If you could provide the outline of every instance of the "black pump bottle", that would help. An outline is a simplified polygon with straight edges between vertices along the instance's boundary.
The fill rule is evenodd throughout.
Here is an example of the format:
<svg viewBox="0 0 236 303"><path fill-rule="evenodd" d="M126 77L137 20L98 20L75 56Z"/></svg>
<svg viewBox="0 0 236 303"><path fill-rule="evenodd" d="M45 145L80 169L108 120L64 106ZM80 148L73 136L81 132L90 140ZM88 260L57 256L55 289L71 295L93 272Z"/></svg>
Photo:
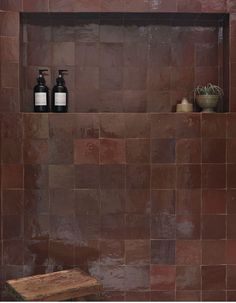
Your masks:
<svg viewBox="0 0 236 303"><path fill-rule="evenodd" d="M52 93L52 111L55 112L67 112L68 108L68 91L65 85L65 81L63 77L66 71L68 70L60 70L58 71L59 73L58 77L56 80L56 84L53 88Z"/></svg>
<svg viewBox="0 0 236 303"><path fill-rule="evenodd" d="M34 87L34 111L37 112L48 112L49 110L49 90L47 86L46 87L46 82L44 76L44 72L49 71L45 69L40 69L39 71L39 75L37 79L38 84Z"/></svg>

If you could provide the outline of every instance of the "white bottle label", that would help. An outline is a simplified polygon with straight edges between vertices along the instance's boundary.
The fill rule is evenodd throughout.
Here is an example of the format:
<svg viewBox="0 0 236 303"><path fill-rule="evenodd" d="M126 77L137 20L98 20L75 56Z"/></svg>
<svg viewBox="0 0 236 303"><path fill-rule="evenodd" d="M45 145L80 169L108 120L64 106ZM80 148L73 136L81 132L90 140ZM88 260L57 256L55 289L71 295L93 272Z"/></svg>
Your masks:
<svg viewBox="0 0 236 303"><path fill-rule="evenodd" d="M35 94L35 106L46 106L47 104L47 93L45 92L38 92L36 93Z"/></svg>
<svg viewBox="0 0 236 303"><path fill-rule="evenodd" d="M62 92L58 92L60 93L55 93L55 106L66 106L66 93Z"/></svg>

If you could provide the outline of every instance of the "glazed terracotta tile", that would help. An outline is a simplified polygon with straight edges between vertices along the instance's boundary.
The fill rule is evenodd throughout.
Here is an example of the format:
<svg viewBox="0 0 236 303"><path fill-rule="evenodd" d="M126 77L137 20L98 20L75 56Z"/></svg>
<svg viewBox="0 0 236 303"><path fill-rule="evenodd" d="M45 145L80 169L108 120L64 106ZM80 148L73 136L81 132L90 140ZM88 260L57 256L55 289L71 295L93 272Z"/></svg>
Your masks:
<svg viewBox="0 0 236 303"><path fill-rule="evenodd" d="M95 1L91 2L91 3L84 0L74 1L76 0L70 0L65 2L64 0L54 1L56 0L50 0L50 11L55 12L100 12L100 1Z"/></svg>
<svg viewBox="0 0 236 303"><path fill-rule="evenodd" d="M199 165L180 165L178 166L177 167L177 188L200 188L201 186L201 166Z"/></svg>
<svg viewBox="0 0 236 303"><path fill-rule="evenodd" d="M179 290L199 290L201 285L201 270L200 266L177 266L176 269L176 289Z"/></svg>
<svg viewBox="0 0 236 303"><path fill-rule="evenodd" d="M122 90L123 84L123 70L119 67L109 67L105 68L100 68L99 81L99 86L100 90L112 90L116 91L118 90Z"/></svg>
<svg viewBox="0 0 236 303"><path fill-rule="evenodd" d="M4 88L0 89L0 96L2 101L0 105L0 110L1 112L18 113L20 110L19 91L18 89L14 88Z"/></svg>
<svg viewBox="0 0 236 303"><path fill-rule="evenodd" d="M202 117L202 135L203 137L212 138L225 138L226 134L226 117L225 115L217 114L211 115L207 114L203 114Z"/></svg>
<svg viewBox="0 0 236 303"><path fill-rule="evenodd" d="M148 12L149 8L149 1L137 0L125 0L125 11L128 12Z"/></svg>
<svg viewBox="0 0 236 303"><path fill-rule="evenodd" d="M62 137L57 136L57 137L50 138L48 141L48 163L51 164L73 164L74 162L74 157L77 156L76 150L77 151L73 141L69 136L67 137Z"/></svg>
<svg viewBox="0 0 236 303"><path fill-rule="evenodd" d="M226 140L224 139L203 139L202 144L202 162L205 163L225 163L226 159Z"/></svg>
<svg viewBox="0 0 236 303"><path fill-rule="evenodd" d="M64 241L56 240L50 240L49 243L49 257L57 261L55 262L63 262L64 267L68 267L72 266L75 262L75 250L73 246L74 245L69 245L62 242ZM60 253L57 252L59 251Z"/></svg>
<svg viewBox="0 0 236 303"><path fill-rule="evenodd" d="M55 215L61 216L70 215L74 214L75 210L75 193L73 190L57 189L53 189L55 190L50 190L50 214ZM64 201L68 201L65 205Z"/></svg>
<svg viewBox="0 0 236 303"><path fill-rule="evenodd" d="M140 68L145 66L146 68L147 64L148 54L148 49L147 45L140 42L141 41L132 42L128 41L126 42L125 40L124 47L124 66L129 67L138 67ZM125 28L125 32L127 29L128 28Z"/></svg>
<svg viewBox="0 0 236 303"><path fill-rule="evenodd" d="M176 118L176 136L179 138L191 138L200 137L201 126L200 123L200 118L198 115L192 114L185 115L181 114L179 114Z"/></svg>
<svg viewBox="0 0 236 303"><path fill-rule="evenodd" d="M234 215L228 215L227 218L227 238L230 239L234 239L236 238L235 227L235 222L236 216Z"/></svg>
<svg viewBox="0 0 236 303"><path fill-rule="evenodd" d="M27 139L23 141L23 155L24 163L27 164L47 164L48 162L48 140L43 139L33 140Z"/></svg>
<svg viewBox="0 0 236 303"><path fill-rule="evenodd" d="M154 189L174 189L176 185L176 167L173 165L154 165L152 166L151 183L151 188Z"/></svg>
<svg viewBox="0 0 236 303"><path fill-rule="evenodd" d="M0 14L1 16L0 31L1 36L6 36L17 37L19 34L19 16L18 12L13 12L7 11L5 12L1 11Z"/></svg>
<svg viewBox="0 0 236 303"><path fill-rule="evenodd" d="M124 31L123 22L122 18L117 17L116 19L111 18L107 17L107 19L104 15L104 18L101 19L100 38L100 42L105 43L123 43L124 41Z"/></svg>
<svg viewBox="0 0 236 303"><path fill-rule="evenodd" d="M3 0L1 3L1 8L2 10L11 11L20 11L21 9L21 1L15 0Z"/></svg>
<svg viewBox="0 0 236 303"><path fill-rule="evenodd" d="M147 94L145 90L124 90L123 103L124 112L129 113L145 113L147 110ZM135 78L131 75L132 78L128 78L130 79Z"/></svg>
<svg viewBox="0 0 236 303"><path fill-rule="evenodd" d="M25 165L24 168L24 185L26 189L44 189L48 188L48 167L45 165Z"/></svg>
<svg viewBox="0 0 236 303"><path fill-rule="evenodd" d="M123 164L126 162L125 151L125 141L122 139L101 139L100 142L100 163L103 164Z"/></svg>
<svg viewBox="0 0 236 303"><path fill-rule="evenodd" d="M101 249L100 261L101 265L120 265L124 264L125 252L125 248L124 241L122 240L102 240L100 243L100 251Z"/></svg>
<svg viewBox="0 0 236 303"><path fill-rule="evenodd" d="M32 5L33 3L29 0L23 0L23 10L29 12L45 12L49 11L49 0L41 0L37 1L34 5Z"/></svg>
<svg viewBox="0 0 236 303"><path fill-rule="evenodd" d="M77 102L76 101L75 107L75 111L81 113L94 113L99 111L100 105L98 104L99 98L98 89L88 89L84 90L80 89L82 90L77 90L77 93L75 94Z"/></svg>
<svg viewBox="0 0 236 303"><path fill-rule="evenodd" d="M200 265L201 263L201 251L202 247L201 246L201 242L198 240L177 240L176 243L176 265Z"/></svg>
<svg viewBox="0 0 236 303"><path fill-rule="evenodd" d="M175 140L171 139L153 139L151 143L151 159L152 163L174 163L175 161Z"/></svg>
<svg viewBox="0 0 236 303"><path fill-rule="evenodd" d="M150 271L149 266L126 266L125 269L125 283L126 281L125 289L129 291L136 290L136 291L143 290L149 290L150 286L150 281L149 283L150 275L149 276Z"/></svg>
<svg viewBox="0 0 236 303"><path fill-rule="evenodd" d="M175 230L176 220L175 215L163 214L159 215L153 215L151 218L151 235L152 239L175 239Z"/></svg>
<svg viewBox="0 0 236 303"><path fill-rule="evenodd" d="M88 241L92 240L95 241L100 238L101 238L101 218L96 215L80 215L75 217L75 235L79 233L81 233L81 236L83 240L87 239ZM97 255L96 260L98 257L98 253L95 254Z"/></svg>
<svg viewBox="0 0 236 303"><path fill-rule="evenodd" d="M23 117L24 137L24 138L37 139L46 139L50 136L49 135L48 114L33 114L35 115L28 114L24 114Z"/></svg>
<svg viewBox="0 0 236 303"><path fill-rule="evenodd" d="M152 190L151 193L151 210L152 214L175 214L176 204L176 195L174 190Z"/></svg>
<svg viewBox="0 0 236 303"><path fill-rule="evenodd" d="M200 300L201 296L201 292L199 291L177 291L176 294L176 301L202 301Z"/></svg>
<svg viewBox="0 0 236 303"><path fill-rule="evenodd" d="M135 189L144 188L149 188L150 186L150 166L146 165L127 165L126 170L126 188L132 189L131 188Z"/></svg>
<svg viewBox="0 0 236 303"><path fill-rule="evenodd" d="M100 144L99 140L95 139L79 139L74 141L74 163L77 164L98 164L99 162L99 154Z"/></svg>
<svg viewBox="0 0 236 303"><path fill-rule="evenodd" d="M5 265L22 265L23 263L23 250L24 244L23 240L5 240L7 241L3 241L4 250L3 251L3 261Z"/></svg>
<svg viewBox="0 0 236 303"><path fill-rule="evenodd" d="M155 112L164 113L173 111L173 107L171 101L171 96L169 92L170 91L163 91L165 92L153 90L149 90L147 93L147 112Z"/></svg>
<svg viewBox="0 0 236 303"><path fill-rule="evenodd" d="M14 239L21 239L23 236L23 218L21 215L17 214L18 215L6 215L2 216L2 224L3 230L2 239L7 239L5 240Z"/></svg>
<svg viewBox="0 0 236 303"><path fill-rule="evenodd" d="M124 166L122 165L101 165L100 168L100 182L101 188L105 189L120 188L124 188L125 184L125 173Z"/></svg>
<svg viewBox="0 0 236 303"><path fill-rule="evenodd" d="M42 189L44 190L38 189L26 189L28 190L24 190L24 203L25 213L35 215L36 213L41 214L45 214L45 215L49 213L49 193L47 189Z"/></svg>
<svg viewBox="0 0 236 303"><path fill-rule="evenodd" d="M119 239L120 240L124 239L125 233L125 220L124 215L120 214L108 214L110 215L105 215L101 217L101 234L103 239L117 240Z"/></svg>
<svg viewBox="0 0 236 303"><path fill-rule="evenodd" d="M126 215L125 216L125 238L128 239L149 239L150 237L150 219L149 215L132 214L128 214Z"/></svg>
<svg viewBox="0 0 236 303"><path fill-rule="evenodd" d="M66 237L68 237L69 234L70 236L70 237L74 238L75 232L75 227L74 216L50 216L50 224L49 228L50 234L50 238L55 239L60 239L65 241Z"/></svg>
<svg viewBox="0 0 236 303"><path fill-rule="evenodd" d="M22 165L14 164L10 164L8 165L2 165L1 169L2 175L2 188L9 188L16 189L23 188L23 167Z"/></svg>
<svg viewBox="0 0 236 303"><path fill-rule="evenodd" d="M114 1L106 0L101 0L101 12L123 12L124 10L124 0L118 0Z"/></svg>
<svg viewBox="0 0 236 303"><path fill-rule="evenodd" d="M122 103L123 98L123 94L122 90L100 90L99 99L99 111L103 113L108 112L115 112L119 113L123 111L123 101Z"/></svg>
<svg viewBox="0 0 236 303"><path fill-rule="evenodd" d="M100 137L105 138L122 138L124 137L125 129L125 125L124 116L121 114L102 114L100 117Z"/></svg>
<svg viewBox="0 0 236 303"><path fill-rule="evenodd" d="M227 194L225 190L220 190L210 189L206 189L208 190L203 190L202 195L202 212L205 214L224 214L226 211L227 198Z"/></svg>
<svg viewBox="0 0 236 303"><path fill-rule="evenodd" d="M8 62L19 62L19 42L16 38L12 37L1 37L1 56L3 61Z"/></svg>
<svg viewBox="0 0 236 303"><path fill-rule="evenodd" d="M19 80L18 78L19 64L17 63L6 62L1 64L1 85L4 89L4 87L15 88L19 88Z"/></svg>
<svg viewBox="0 0 236 303"><path fill-rule="evenodd" d="M23 191L21 190L3 190L2 193L2 214L5 215L16 215L22 213L23 213L24 207Z"/></svg>
<svg viewBox="0 0 236 303"><path fill-rule="evenodd" d="M165 264L170 265L174 265L175 263L175 241L171 240L152 240L151 243L151 264L158 264L163 265Z"/></svg>
<svg viewBox="0 0 236 303"><path fill-rule="evenodd" d="M150 296L151 301L161 301L159 302L166 301L174 301L175 299L175 291L151 291Z"/></svg>
<svg viewBox="0 0 236 303"><path fill-rule="evenodd" d="M228 164L227 167L227 182L228 188L235 188L235 181L236 169L236 165L234 164Z"/></svg>
<svg viewBox="0 0 236 303"><path fill-rule="evenodd" d="M222 240L205 240L203 241L202 242L202 263L206 265L212 265L221 264L225 264L226 258L226 253L225 255L226 249L226 241Z"/></svg>
<svg viewBox="0 0 236 303"><path fill-rule="evenodd" d="M150 301L150 292L148 291L138 291L140 292L132 291L128 291L130 292L126 292L126 300L130 302L130 301L132 302L133 301L137 301L141 302Z"/></svg>
<svg viewBox="0 0 236 303"><path fill-rule="evenodd" d="M76 56L75 59L76 65L81 66L94 67L99 66L99 47L98 43L88 42L89 43L84 42L83 44L82 42L77 44L76 45L75 52Z"/></svg>
<svg viewBox="0 0 236 303"><path fill-rule="evenodd" d="M170 114L152 114L151 117L151 137L154 138L173 138L175 137L176 129L176 117Z"/></svg>
<svg viewBox="0 0 236 303"><path fill-rule="evenodd" d="M226 263L229 264L235 264L236 262L235 252L236 250L236 241L233 239L229 239L228 241L227 239L226 246Z"/></svg>
<svg viewBox="0 0 236 303"><path fill-rule="evenodd" d="M49 117L49 134L50 138L57 137L62 137L66 138L69 137L73 137L75 133L75 115L71 114L63 114L63 113L60 115L54 114L50 114Z"/></svg>
<svg viewBox="0 0 236 303"><path fill-rule="evenodd" d="M202 289L205 290L225 290L226 286L225 284L226 282L226 266L222 265L218 265L214 266L202 266Z"/></svg>
<svg viewBox="0 0 236 303"><path fill-rule="evenodd" d="M160 67L153 65L155 66L151 66L148 72L147 88L150 90L152 90L156 89L161 91L170 90L171 86L171 68L169 67Z"/></svg>
<svg viewBox="0 0 236 303"><path fill-rule="evenodd" d="M176 218L176 238L179 239L186 239L184 240L191 239L200 239L200 224L201 226L200 219L200 215L196 214L192 214L194 215L177 215Z"/></svg>
<svg viewBox="0 0 236 303"><path fill-rule="evenodd" d="M226 226L225 222L226 218L224 215L204 215L202 218L202 238L205 239L225 239L226 235Z"/></svg>
<svg viewBox="0 0 236 303"><path fill-rule="evenodd" d="M176 213L181 215L182 214L187 214L185 215L192 214L200 214L201 210L201 190L199 189L181 189L176 192Z"/></svg>
<svg viewBox="0 0 236 303"><path fill-rule="evenodd" d="M226 182L226 168L224 164L203 164L202 167L202 184L203 188L216 188L220 189L221 188L225 188ZM228 169L228 180L230 180L229 176L231 175L232 171Z"/></svg>
<svg viewBox="0 0 236 303"><path fill-rule="evenodd" d="M151 290L174 290L175 288L176 270L175 266L168 265L164 266L152 265L151 268Z"/></svg>
<svg viewBox="0 0 236 303"><path fill-rule="evenodd" d="M179 163L197 163L201 162L201 140L199 139L177 139L176 142L176 162Z"/></svg>
<svg viewBox="0 0 236 303"><path fill-rule="evenodd" d="M236 140L234 138L230 138L229 140L228 138L227 145L227 162L230 163L236 163L235 153L236 145Z"/></svg>
<svg viewBox="0 0 236 303"><path fill-rule="evenodd" d="M134 114L129 114L125 115L124 120L125 118L125 134L126 138L144 138L146 139L150 137L150 123L149 116L146 114L132 113Z"/></svg>
<svg viewBox="0 0 236 303"><path fill-rule="evenodd" d="M125 243L125 264L130 265L142 265L149 264L150 260L150 244L149 240L126 240Z"/></svg>
<svg viewBox="0 0 236 303"><path fill-rule="evenodd" d="M129 139L127 140L126 141L126 159L127 163L131 164L144 163L146 163L145 164L150 162L150 141L146 139Z"/></svg>
<svg viewBox="0 0 236 303"><path fill-rule="evenodd" d="M150 190L148 189L126 189L125 200L125 212L128 213L145 214L149 214L150 212Z"/></svg>
<svg viewBox="0 0 236 303"><path fill-rule="evenodd" d="M218 301L226 301L226 292L224 291L203 291L202 294L202 300L207 301L205 302L209 301L210 302L215 300Z"/></svg>
<svg viewBox="0 0 236 303"><path fill-rule="evenodd" d="M78 188L98 188L99 186L100 181L99 180L100 171L99 169L99 165L76 165L75 168L75 187Z"/></svg>
<svg viewBox="0 0 236 303"><path fill-rule="evenodd" d="M236 289L235 280L236 270L236 266L234 265L228 265L227 268L227 289L230 290L234 290Z"/></svg>
<svg viewBox="0 0 236 303"><path fill-rule="evenodd" d="M5 164L21 164L22 162L22 142L20 139L2 138L1 145L1 151L2 163Z"/></svg>
<svg viewBox="0 0 236 303"><path fill-rule="evenodd" d="M49 181L48 183L50 188L62 188L73 189L74 187L74 166L72 165L49 165L48 167Z"/></svg>
<svg viewBox="0 0 236 303"><path fill-rule="evenodd" d="M123 301L125 301L125 292L121 291L105 291L107 292L103 292L102 295L104 299L112 302Z"/></svg>
<svg viewBox="0 0 236 303"><path fill-rule="evenodd" d="M230 214L236 214L236 206L235 199L236 191L233 189L229 189L227 193L227 213Z"/></svg>
<svg viewBox="0 0 236 303"><path fill-rule="evenodd" d="M99 195L98 195L97 191L95 196L94 194L94 199L96 195L97 196L96 203L94 203L91 199L90 207L91 211L95 212L95 213L99 211L99 207L100 209L102 214L120 214L124 213L125 209L125 198L126 198L124 190L116 189L104 189L100 190L100 204L98 200ZM87 201L84 201L86 206L87 205ZM80 208L78 205L78 209Z"/></svg>

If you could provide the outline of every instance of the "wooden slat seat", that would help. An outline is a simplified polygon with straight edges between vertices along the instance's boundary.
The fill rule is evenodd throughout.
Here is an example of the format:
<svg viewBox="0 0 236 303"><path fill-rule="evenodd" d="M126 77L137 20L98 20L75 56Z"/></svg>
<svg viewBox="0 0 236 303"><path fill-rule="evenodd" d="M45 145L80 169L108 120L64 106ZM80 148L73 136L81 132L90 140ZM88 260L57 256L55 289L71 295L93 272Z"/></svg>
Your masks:
<svg viewBox="0 0 236 303"><path fill-rule="evenodd" d="M102 287L101 283L95 278L83 272L78 269L74 269L70 270L65 270L57 272L52 273L33 276L12 280L9 280L6 282L8 290L20 300L29 301L58 301L74 299L78 299L82 297L99 293L101 291Z"/></svg>

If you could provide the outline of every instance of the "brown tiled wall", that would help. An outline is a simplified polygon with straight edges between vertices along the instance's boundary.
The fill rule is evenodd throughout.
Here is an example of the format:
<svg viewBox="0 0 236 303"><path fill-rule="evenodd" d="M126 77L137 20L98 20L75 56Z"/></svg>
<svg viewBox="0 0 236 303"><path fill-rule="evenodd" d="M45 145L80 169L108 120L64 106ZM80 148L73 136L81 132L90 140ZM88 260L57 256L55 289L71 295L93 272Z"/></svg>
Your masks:
<svg viewBox="0 0 236 303"><path fill-rule="evenodd" d="M19 96L19 15L18 10L44 12L49 10L72 11L124 11L207 12L230 12L230 39L229 76L230 110L235 111L234 90L235 85L234 62L234 42L236 5L234 0L223 1L156 0L103 0L99 1L71 0L57 1L57 7L54 0L37 0L32 8L32 1L2 0L0 4L0 13L0 44L1 76L0 97L1 149L0 268L0 282L13 278L76 266L80 267L101 279L104 285L104 298L112 300L149 300L156 301L173 300L236 301L236 242L235 225L236 209L235 204L236 190L236 117L235 113L223 114L208 114L120 113L125 109L109 104L110 113L77 113L57 115L49 114L20 113ZM72 42L76 51L79 42L65 41L65 36L70 37L69 27L63 29L63 41L52 40L51 48L57 43L66 48ZM35 76L35 66L22 83L33 83ZM105 93L104 100L120 100L120 95L113 90L109 98ZM34 26L31 34L27 24L27 38L32 39L38 27ZM108 25L100 25L105 38L111 39L106 30ZM84 84L95 81L89 71ZM53 60L59 60L62 53L55 51L52 56ZM55 28L51 24L48 31L55 37ZM149 40L151 29L159 27L148 24ZM7 300L8 296L1 289L1 298ZM26 60L35 60L34 52ZM95 102L96 110L101 111L99 98L99 105ZM39 32L45 38L48 30ZM26 40L26 47L34 42ZM183 35L189 36L189 32L184 30ZM214 34L214 44L218 39ZM87 100L93 100L93 94ZM51 58L49 67L53 66ZM127 111L138 111L133 108Z"/></svg>

